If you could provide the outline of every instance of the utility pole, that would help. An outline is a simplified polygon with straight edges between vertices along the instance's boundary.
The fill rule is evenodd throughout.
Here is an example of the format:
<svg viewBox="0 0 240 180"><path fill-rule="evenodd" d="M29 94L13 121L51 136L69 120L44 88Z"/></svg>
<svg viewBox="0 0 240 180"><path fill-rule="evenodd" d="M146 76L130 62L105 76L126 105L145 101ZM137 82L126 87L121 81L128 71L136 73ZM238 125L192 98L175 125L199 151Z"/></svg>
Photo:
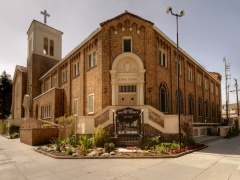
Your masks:
<svg viewBox="0 0 240 180"><path fill-rule="evenodd" d="M235 82L234 86L236 87L236 90L230 91L231 92L236 92L237 106L237 113L239 117L239 104L238 95L238 91L240 91L240 89L238 89L238 86L237 79L234 78Z"/></svg>
<svg viewBox="0 0 240 180"><path fill-rule="evenodd" d="M229 109L228 105L229 101L229 87L227 83L227 80L230 79L231 79L231 75L226 73L228 72L227 71L231 70L230 69L230 64L227 64L226 58L224 56L223 61L225 64L225 80L226 94L226 119L228 122L229 118Z"/></svg>

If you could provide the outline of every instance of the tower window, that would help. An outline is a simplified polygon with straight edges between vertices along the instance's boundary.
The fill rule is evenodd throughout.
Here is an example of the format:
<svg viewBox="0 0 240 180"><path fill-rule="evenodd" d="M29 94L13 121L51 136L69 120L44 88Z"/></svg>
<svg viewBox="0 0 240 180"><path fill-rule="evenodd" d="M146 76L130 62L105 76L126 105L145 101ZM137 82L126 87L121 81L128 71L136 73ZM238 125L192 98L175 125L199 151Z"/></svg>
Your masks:
<svg viewBox="0 0 240 180"><path fill-rule="evenodd" d="M53 56L54 56L54 41L52 40L50 40L50 55Z"/></svg>
<svg viewBox="0 0 240 180"><path fill-rule="evenodd" d="M48 38L44 38L44 43L43 50L43 54L48 54Z"/></svg>

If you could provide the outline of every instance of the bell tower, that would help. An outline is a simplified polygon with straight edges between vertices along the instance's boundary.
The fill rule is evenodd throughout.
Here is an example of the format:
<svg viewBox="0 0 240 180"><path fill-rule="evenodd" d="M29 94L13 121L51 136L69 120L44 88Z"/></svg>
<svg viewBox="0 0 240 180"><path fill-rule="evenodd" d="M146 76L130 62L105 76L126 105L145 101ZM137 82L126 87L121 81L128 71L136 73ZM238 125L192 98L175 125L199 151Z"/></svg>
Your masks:
<svg viewBox="0 0 240 180"><path fill-rule="evenodd" d="M28 38L28 43L27 66L27 96L29 94L30 102L29 114L31 118L33 113L32 102L33 99L41 94L41 83L38 79L41 77L49 70L55 65L61 61L62 51L62 32L51 27L47 25L37 21L33 20L27 32Z"/></svg>
<svg viewBox="0 0 240 180"><path fill-rule="evenodd" d="M51 27L39 22L35 20L33 20L29 29L27 33L28 37L28 57L29 59L32 54L37 54L42 55L45 57L53 58L59 60L61 60L62 48L62 35L63 33Z"/></svg>

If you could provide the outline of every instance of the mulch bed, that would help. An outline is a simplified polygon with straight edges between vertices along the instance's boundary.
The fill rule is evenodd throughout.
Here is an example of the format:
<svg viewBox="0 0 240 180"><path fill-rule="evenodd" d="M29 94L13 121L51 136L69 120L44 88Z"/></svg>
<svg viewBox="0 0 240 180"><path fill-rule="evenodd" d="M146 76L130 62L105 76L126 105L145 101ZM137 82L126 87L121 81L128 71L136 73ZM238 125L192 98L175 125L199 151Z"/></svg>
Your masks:
<svg viewBox="0 0 240 180"><path fill-rule="evenodd" d="M147 158L176 158L190 153L209 147L205 145L202 147L200 147L195 149L187 150L183 152L177 153L158 153L154 151L151 151L147 153L132 151L134 152L118 152L118 150L116 147L115 153L114 155L104 156L101 155L97 156L88 156L80 155L76 156L68 155L67 154L63 152L53 151L48 152L40 147L41 148L37 148L35 151L51 157L53 158L60 159L128 159Z"/></svg>

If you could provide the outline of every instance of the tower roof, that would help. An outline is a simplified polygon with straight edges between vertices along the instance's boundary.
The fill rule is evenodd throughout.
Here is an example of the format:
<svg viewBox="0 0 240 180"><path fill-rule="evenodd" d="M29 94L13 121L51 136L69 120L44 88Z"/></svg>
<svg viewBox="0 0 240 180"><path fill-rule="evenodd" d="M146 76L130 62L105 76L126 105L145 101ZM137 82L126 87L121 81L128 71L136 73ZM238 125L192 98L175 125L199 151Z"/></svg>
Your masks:
<svg viewBox="0 0 240 180"><path fill-rule="evenodd" d="M64 33L52 27L38 21L33 19L33 20L31 24L28 29L27 34L29 33L30 29L34 23L36 23L46 26L51 29L57 31L62 34Z"/></svg>

